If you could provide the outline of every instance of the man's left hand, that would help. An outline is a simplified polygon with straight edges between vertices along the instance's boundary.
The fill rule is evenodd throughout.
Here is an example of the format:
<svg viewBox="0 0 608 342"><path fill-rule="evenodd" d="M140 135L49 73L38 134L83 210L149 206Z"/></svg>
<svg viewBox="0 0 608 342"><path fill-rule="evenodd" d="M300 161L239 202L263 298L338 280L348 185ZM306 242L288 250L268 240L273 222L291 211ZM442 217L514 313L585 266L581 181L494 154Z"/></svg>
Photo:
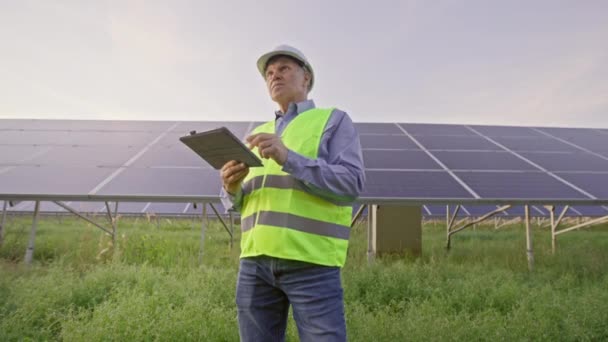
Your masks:
<svg viewBox="0 0 608 342"><path fill-rule="evenodd" d="M250 148L257 147L261 157L267 159L271 158L280 165L282 165L286 162L288 154L288 149L283 143L280 137L275 134L265 133L260 133L248 136L246 140L250 144Z"/></svg>

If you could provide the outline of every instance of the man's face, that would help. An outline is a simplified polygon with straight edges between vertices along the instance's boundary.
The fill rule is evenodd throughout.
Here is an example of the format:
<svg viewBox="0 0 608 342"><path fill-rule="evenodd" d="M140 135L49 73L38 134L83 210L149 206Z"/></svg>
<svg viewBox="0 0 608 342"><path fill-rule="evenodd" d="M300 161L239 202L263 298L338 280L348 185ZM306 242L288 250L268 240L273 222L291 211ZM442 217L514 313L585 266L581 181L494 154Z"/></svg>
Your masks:
<svg viewBox="0 0 608 342"><path fill-rule="evenodd" d="M306 98L308 90L308 85L310 81L310 73L306 72L302 67L289 57L280 56L270 61L267 66L265 74L266 82L272 100L278 103L286 103L300 101Z"/></svg>

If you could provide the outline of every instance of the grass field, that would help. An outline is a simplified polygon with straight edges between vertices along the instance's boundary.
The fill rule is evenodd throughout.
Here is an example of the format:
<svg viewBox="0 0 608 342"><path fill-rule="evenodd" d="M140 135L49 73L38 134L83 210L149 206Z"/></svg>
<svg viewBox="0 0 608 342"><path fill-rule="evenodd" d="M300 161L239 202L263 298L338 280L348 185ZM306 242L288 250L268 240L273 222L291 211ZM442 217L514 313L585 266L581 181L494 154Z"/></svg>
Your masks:
<svg viewBox="0 0 608 342"><path fill-rule="evenodd" d="M109 248L110 239L95 227L75 218L45 218L39 222L34 264L28 268L21 263L29 235L31 217L9 217L5 241L0 248L0 341L34 340L101 341L113 340L208 341L238 341L234 296L238 259L238 233L234 249L228 248L229 236L216 222L211 222L207 232L202 266L199 263L200 223L189 220L161 220L160 225L145 219L121 218L116 249ZM534 228L536 268L531 274L527 269L524 228L519 224L496 231L491 227L481 227L455 235L452 251L445 253L445 226L427 224L423 229L423 256L419 258L385 258L368 265L365 254L366 234L363 224L354 228L343 278L348 333L350 341L491 340L600 341L608 338L608 225L560 236L557 254L551 255L550 234L546 228ZM298 341L295 325L291 319L288 328L288 341Z"/></svg>

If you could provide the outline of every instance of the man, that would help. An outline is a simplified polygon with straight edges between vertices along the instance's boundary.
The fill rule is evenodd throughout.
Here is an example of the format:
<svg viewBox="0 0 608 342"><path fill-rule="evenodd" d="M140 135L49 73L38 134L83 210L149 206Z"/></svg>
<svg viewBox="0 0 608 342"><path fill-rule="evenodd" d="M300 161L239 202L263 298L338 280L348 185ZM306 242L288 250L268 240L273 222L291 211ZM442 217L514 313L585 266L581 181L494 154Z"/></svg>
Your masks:
<svg viewBox="0 0 608 342"><path fill-rule="evenodd" d="M346 331L340 270L345 263L353 201L362 190L365 178L359 138L351 120L345 112L337 109L320 109L307 97L314 84L314 74L312 66L300 51L287 45L282 45L258 58L257 67L265 80L271 99L280 106L273 120L256 128L246 140L255 153L263 159L264 167L249 168L235 161L227 162L221 170L224 206L241 210L241 255L236 294L240 336L242 341L284 341L289 306L291 305L301 341L346 341Z"/></svg>

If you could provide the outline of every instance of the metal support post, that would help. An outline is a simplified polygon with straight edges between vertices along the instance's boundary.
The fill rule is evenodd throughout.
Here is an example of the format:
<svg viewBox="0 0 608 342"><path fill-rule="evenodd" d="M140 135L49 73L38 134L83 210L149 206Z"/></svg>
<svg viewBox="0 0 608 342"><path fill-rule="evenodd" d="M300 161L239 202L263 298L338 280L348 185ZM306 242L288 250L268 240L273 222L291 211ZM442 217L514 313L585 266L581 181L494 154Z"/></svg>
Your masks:
<svg viewBox="0 0 608 342"><path fill-rule="evenodd" d="M35 239L39 212L40 202L36 200L35 204L35 208L32 226L32 229L31 229L29 242L26 251L24 259L25 264L29 265L32 262L35 243Z"/></svg>
<svg viewBox="0 0 608 342"><path fill-rule="evenodd" d="M351 228L352 228L361 215L364 210L366 206L365 204L362 204L357 211L351 221Z"/></svg>
<svg viewBox="0 0 608 342"><path fill-rule="evenodd" d="M534 267L534 259L532 239L532 234L530 224L530 220L529 205L525 205L526 235L526 248L528 264L529 271L533 271Z"/></svg>
<svg viewBox="0 0 608 342"><path fill-rule="evenodd" d="M203 258L204 245L206 228L207 211L206 208L207 207L205 202L203 202L202 205L202 210L201 231L201 235L199 251L199 264L202 264Z"/></svg>
<svg viewBox="0 0 608 342"><path fill-rule="evenodd" d="M446 226L446 249L449 250L451 246L451 236L453 233L451 232L451 228L454 223L455 220L461 207L460 205L457 205L455 210L451 217L451 218L448 219ZM449 206L446 206L447 210L447 214L449 218Z"/></svg>
<svg viewBox="0 0 608 342"><path fill-rule="evenodd" d="M0 246L2 246L4 239L5 230L5 226L7 210L8 201L4 199L3 204L3 208L2 215L0 221Z"/></svg>
<svg viewBox="0 0 608 342"><path fill-rule="evenodd" d="M373 241L373 222L375 213L376 205L370 205L372 204L368 205L368 221L367 238L368 242L367 255L368 264L369 263L373 262L374 258Z"/></svg>

